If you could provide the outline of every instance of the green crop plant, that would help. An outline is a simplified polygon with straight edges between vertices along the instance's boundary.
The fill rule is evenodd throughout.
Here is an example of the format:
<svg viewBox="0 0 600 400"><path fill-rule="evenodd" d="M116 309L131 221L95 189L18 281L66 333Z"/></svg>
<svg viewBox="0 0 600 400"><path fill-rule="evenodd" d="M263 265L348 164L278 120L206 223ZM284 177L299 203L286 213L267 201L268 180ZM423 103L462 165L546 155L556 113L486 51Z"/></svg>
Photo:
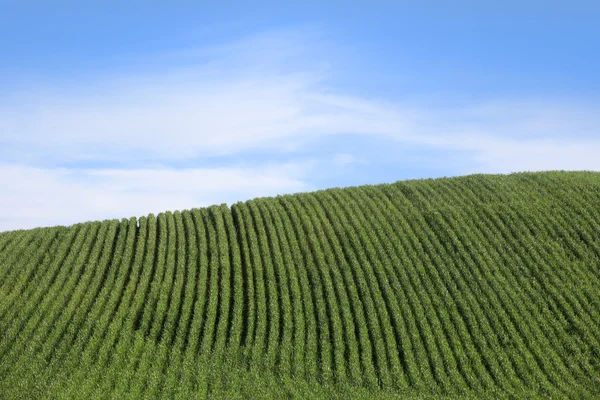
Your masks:
<svg viewBox="0 0 600 400"><path fill-rule="evenodd" d="M287 195L136 218L0 233L0 399L95 398L350 398L367 399L600 398L600 172L544 172L418 180Z"/></svg>

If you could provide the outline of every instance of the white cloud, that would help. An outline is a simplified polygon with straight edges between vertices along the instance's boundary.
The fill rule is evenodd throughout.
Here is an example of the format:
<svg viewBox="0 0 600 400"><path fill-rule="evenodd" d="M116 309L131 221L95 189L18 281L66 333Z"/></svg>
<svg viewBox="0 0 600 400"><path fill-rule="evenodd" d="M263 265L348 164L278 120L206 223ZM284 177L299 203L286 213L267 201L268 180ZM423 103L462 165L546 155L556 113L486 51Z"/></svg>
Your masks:
<svg viewBox="0 0 600 400"><path fill-rule="evenodd" d="M293 151L297 146L329 136L348 134L378 136L439 149L471 151L475 160L488 169L526 166L533 169L562 168L575 169L582 165L595 169L600 167L592 158L586 163L574 148L580 148L585 153L599 150L600 116L593 107L548 100L486 101L460 107L396 104L377 100L327 93L327 89L310 78L295 75L258 76L218 76L215 81L198 76L184 85L171 83L116 87L101 95L94 91L69 98L47 97L16 107L0 107L0 144L5 150L0 159L50 164L59 162L89 160L131 162L151 160L165 163L205 156L240 154L259 148L277 153ZM526 147L539 156L514 163ZM557 148L566 150L557 156Z"/></svg>
<svg viewBox="0 0 600 400"><path fill-rule="evenodd" d="M501 173L527 171L562 170L587 170L600 171L600 140L573 141L550 139L526 140L487 138L468 138L475 153L475 161L480 167L478 172L488 172Z"/></svg>
<svg viewBox="0 0 600 400"><path fill-rule="evenodd" d="M297 147L341 134L346 139L353 134L431 148L438 153L459 151L466 156L464 172L505 172L525 170L575 169L600 170L600 114L593 100L578 102L562 99L480 99L468 104L398 103L343 93L332 86L328 77L336 71L331 65L336 52L316 36L301 30L263 34L208 49L180 52L157 58L161 62L115 76L78 77L72 82L33 84L25 92L4 94L0 102L0 164L0 230L111 217L123 217L206 205L311 188L310 165L285 164L269 166L253 165L216 168L164 169L160 165L175 165L186 160L223 155L244 156L257 148L282 158L293 158ZM356 154L342 153L327 156L333 163L341 166L371 157L357 149ZM92 170L60 169L57 165L71 165L90 160L110 167ZM146 169L131 169L138 165L159 165Z"/></svg>
<svg viewBox="0 0 600 400"><path fill-rule="evenodd" d="M310 190L311 186L304 181L312 166L308 163L272 165L256 168L212 168L175 170L171 169L99 170L44 169L11 165L0 165L0 231L80 222L90 220L138 216L170 210L179 210L224 203L231 203L255 197Z"/></svg>

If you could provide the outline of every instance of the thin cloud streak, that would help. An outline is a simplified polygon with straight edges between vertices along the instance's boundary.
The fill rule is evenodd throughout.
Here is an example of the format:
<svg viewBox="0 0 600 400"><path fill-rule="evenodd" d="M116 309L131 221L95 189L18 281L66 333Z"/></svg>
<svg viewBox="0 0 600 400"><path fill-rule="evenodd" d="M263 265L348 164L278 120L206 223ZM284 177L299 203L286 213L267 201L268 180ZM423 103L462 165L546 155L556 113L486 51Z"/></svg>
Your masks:
<svg viewBox="0 0 600 400"><path fill-rule="evenodd" d="M302 146L329 136L354 134L384 137L439 149L472 151L474 161L483 162L488 158L486 168L493 169L514 159L511 150L519 155L525 147L542 156L547 150L548 160L556 159L554 148L581 148L585 153L600 150L600 116L589 107L576 108L570 104L561 105L558 101L482 101L478 105L451 108L398 104L349 96L325 94L327 89L292 76L270 78L263 76L244 81L224 82L206 91L201 83L190 83L188 88L162 86L158 89L138 88L123 92L117 90L108 96L87 95L80 98L21 106L21 110L13 111L0 108L0 143L5 150L0 156L5 161L18 159L41 165L86 160L123 161L124 154L133 165L138 160L155 160L164 162L210 156L242 154L258 149L279 153L289 153ZM575 169L583 164L580 156L568 152L559 158L561 167ZM537 165L532 158L525 164L534 170L554 166L546 161ZM583 165L598 170L600 165L592 160ZM145 93L131 101L133 92Z"/></svg>

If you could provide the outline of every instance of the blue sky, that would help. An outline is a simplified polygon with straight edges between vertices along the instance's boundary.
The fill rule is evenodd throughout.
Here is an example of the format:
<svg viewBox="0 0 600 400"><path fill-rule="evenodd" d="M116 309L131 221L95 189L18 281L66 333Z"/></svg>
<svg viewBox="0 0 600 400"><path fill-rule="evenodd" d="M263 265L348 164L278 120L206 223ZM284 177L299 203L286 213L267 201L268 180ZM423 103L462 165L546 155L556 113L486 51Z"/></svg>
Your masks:
<svg viewBox="0 0 600 400"><path fill-rule="evenodd" d="M67 1L0 1L0 231L108 218L119 218L331 187L388 182L405 179L535 170L600 170L600 7L585 1L556 2L510 1L486 6L477 2L351 2L304 2L293 5L282 2L186 2L104 2L89 6Z"/></svg>

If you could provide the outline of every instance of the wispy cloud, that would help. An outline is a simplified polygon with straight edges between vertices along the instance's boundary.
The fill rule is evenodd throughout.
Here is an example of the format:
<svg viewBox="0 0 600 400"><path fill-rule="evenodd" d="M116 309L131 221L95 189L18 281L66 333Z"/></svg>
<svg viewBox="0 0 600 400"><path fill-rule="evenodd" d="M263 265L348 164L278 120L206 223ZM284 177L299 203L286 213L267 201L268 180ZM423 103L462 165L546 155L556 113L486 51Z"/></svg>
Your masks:
<svg viewBox="0 0 600 400"><path fill-rule="evenodd" d="M409 93L403 103L345 93L328 78L337 73L335 48L317 36L294 30L258 35L211 48L178 52L149 59L148 65L114 75L78 77L77 81L43 82L20 92L8 93L0 103L0 185L0 230L108 217L118 217L192 207L312 188L311 172L334 165L343 169L357 159L369 161L370 154L339 152L309 155L310 160L323 156L329 161L305 164L297 162L298 150L328 138L347 140L356 134L383 143L391 140L443 152L462 152L466 158L462 172L506 172L522 170L571 169L600 170L600 115L593 101L582 103L564 99L480 98L467 104L411 102ZM278 155L278 163L267 165L260 159L249 165L174 167L184 161L223 156L242 157L256 151ZM103 168L83 169L72 165L100 162Z"/></svg>
<svg viewBox="0 0 600 400"><path fill-rule="evenodd" d="M299 164L288 163L254 168L136 169L92 169L78 170L61 168L49 169L0 164L0 231L13 229L76 223L89 220L138 216L170 210L179 210L239 201L261 196L271 196L283 193L305 191L312 188L304 182L311 169L311 163Z"/></svg>

